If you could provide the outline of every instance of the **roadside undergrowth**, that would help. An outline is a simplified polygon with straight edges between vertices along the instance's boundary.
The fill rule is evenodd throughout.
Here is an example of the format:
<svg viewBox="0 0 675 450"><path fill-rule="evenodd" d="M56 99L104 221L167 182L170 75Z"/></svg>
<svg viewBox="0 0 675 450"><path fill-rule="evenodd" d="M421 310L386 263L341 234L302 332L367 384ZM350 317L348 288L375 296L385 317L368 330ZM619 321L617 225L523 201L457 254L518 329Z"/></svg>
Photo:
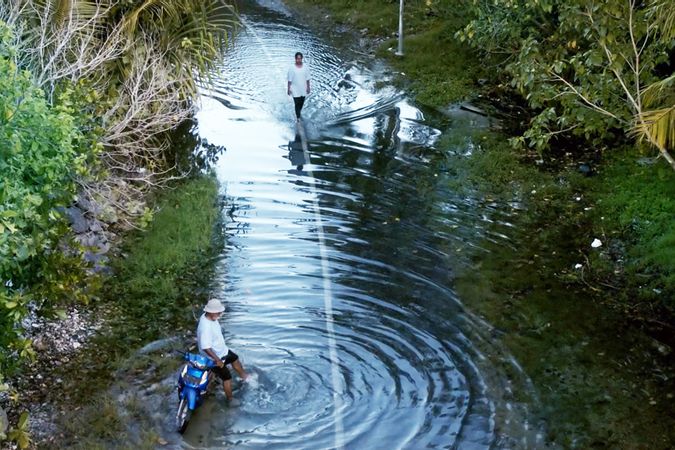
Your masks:
<svg viewBox="0 0 675 450"><path fill-rule="evenodd" d="M205 301L211 286L214 259L222 247L222 235L219 230L221 205L216 178L210 175L185 180L162 194L156 201L157 212L147 230L132 233L112 263L114 274L104 286L104 296L95 309L106 318L104 327L73 364L67 366L62 376L67 384L61 394L67 393L67 397L58 399L63 413L59 419L60 435L52 437L44 446L48 448L62 448L76 445L80 448L155 448L159 435L150 431L152 427L133 418L133 408L126 408L123 414L108 392L121 373L153 370L165 375L179 364L153 352L128 359L132 354L151 341L165 337L177 337L181 342L194 323L193 309ZM118 424L127 421L138 426L123 426Z"/></svg>
<svg viewBox="0 0 675 450"><path fill-rule="evenodd" d="M634 149L626 148L612 152L599 176L597 188L592 194L596 207L593 227L606 237L610 246L607 252L591 261L593 269L608 282L617 283L613 288L626 313L642 321L674 321L675 313L675 228L672 221L675 216L675 173L664 161L641 157ZM671 323L670 335L675 329L675 323ZM675 336L671 336L670 345L675 344Z"/></svg>
<svg viewBox="0 0 675 450"><path fill-rule="evenodd" d="M483 243L490 256L475 255L470 266L456 277L456 289L466 306L490 322L536 386L542 403L534 418L545 426L548 442L567 448L672 448L675 437L670 426L675 382L667 374L672 366L672 350L653 338L655 311L663 311L671 294L664 295L672 269L671 249L661 241L670 239L673 205L671 170L664 163L662 176L654 176L661 168L650 166L626 176L624 165L639 165L639 154L631 149L607 159L598 173L586 177L575 165L549 172L523 162L499 135L476 132L472 154L454 153L452 138L445 137L439 145L447 150L447 172L452 188L467 195L514 206L509 219L513 229L511 237L518 247L488 242ZM597 248L590 244L596 238L603 243ZM649 279L639 275L651 270ZM615 289L608 283L620 283Z"/></svg>

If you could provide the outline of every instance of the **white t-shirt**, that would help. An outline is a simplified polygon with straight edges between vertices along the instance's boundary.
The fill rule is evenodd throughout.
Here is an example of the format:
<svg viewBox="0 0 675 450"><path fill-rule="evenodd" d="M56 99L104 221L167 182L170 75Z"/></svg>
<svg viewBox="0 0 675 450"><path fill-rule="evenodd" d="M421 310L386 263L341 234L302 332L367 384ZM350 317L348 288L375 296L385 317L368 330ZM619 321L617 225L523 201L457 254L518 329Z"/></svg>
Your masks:
<svg viewBox="0 0 675 450"><path fill-rule="evenodd" d="M200 318L197 329L197 339L199 350L203 355L208 357L204 351L204 349L210 348L215 352L217 356L221 358L227 355L229 349L226 344L219 321L207 319L205 312Z"/></svg>
<svg viewBox="0 0 675 450"><path fill-rule="evenodd" d="M307 83L310 79L310 74L307 65L303 63L302 67L297 67L294 63L288 70L288 80L291 84L291 96L296 97L307 96Z"/></svg>

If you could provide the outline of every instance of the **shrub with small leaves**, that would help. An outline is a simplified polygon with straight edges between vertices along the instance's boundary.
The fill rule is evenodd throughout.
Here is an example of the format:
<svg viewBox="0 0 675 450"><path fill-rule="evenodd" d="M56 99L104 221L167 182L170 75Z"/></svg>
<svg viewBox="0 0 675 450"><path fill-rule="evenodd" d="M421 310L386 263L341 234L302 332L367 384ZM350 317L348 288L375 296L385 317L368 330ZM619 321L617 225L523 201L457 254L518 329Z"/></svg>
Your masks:
<svg viewBox="0 0 675 450"><path fill-rule="evenodd" d="M21 338L19 324L28 312L28 306L34 299L40 306L54 304L65 298L72 297L73 288L81 283L85 270L66 272L61 267L84 268L85 262L73 246L69 246L65 254L63 243L69 226L61 211L73 201L76 190L75 176L88 173L86 163L91 147L78 145L87 141L78 129L75 115L78 108L69 101L70 91L66 89L61 94L57 105L48 104L42 91L33 84L30 73L18 67L13 57L15 52L11 45L11 30L0 21L0 174L0 313L0 373L4 372L19 360L32 355L29 341Z"/></svg>

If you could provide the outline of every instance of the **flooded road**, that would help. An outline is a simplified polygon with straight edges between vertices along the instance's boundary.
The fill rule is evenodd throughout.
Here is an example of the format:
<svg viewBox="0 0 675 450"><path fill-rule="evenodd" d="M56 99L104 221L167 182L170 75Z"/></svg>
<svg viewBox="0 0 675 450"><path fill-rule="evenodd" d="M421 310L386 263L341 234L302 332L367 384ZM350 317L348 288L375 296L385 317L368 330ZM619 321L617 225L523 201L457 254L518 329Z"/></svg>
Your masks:
<svg viewBox="0 0 675 450"><path fill-rule="evenodd" d="M203 95L198 133L210 142L228 148L215 167L226 201L226 247L217 269L219 287L214 294L228 306L221 323L229 344L240 356L255 380L238 388L242 406L229 409L217 394L195 415L182 444L186 448L477 448L536 446L542 435L528 419L528 409L537 400L521 393L533 391L515 360L491 339L493 328L465 310L453 289L453 273L464 264L465 251L480 251L481 241L507 241L512 205L480 205L445 189L442 175L430 169L430 161L440 154L434 147L442 127L452 126L443 116L431 121L394 88L374 89L383 79L382 70L343 53L312 35L280 10L250 6L241 11L244 27L236 36L223 66L214 75L214 87ZM312 73L312 94L308 98L300 126L295 123L292 101L286 94L286 72L296 51L302 51ZM513 390L521 392L516 403Z"/></svg>
<svg viewBox="0 0 675 450"><path fill-rule="evenodd" d="M475 151L476 126L486 126L484 117L422 110L389 83L387 68L340 45L333 46L298 23L277 1L246 2L240 11L243 26L234 36L222 67L213 73L211 89L204 89L197 127L200 136L227 149L215 167L224 200L225 247L217 262L214 296L227 306L221 322L227 340L252 376L249 383L234 382L235 394L243 404L229 408L221 391L207 397L182 436L175 432L175 373L161 380L134 380L133 385L152 384L144 391L166 448L203 449L455 449L584 448L670 448L669 413L656 400L673 394L672 378L654 362L654 342L624 328L583 292L536 269L548 265L548 273L563 273L579 261L573 228L547 235L522 218L530 213L519 200L498 201L485 194L453 190L457 176L447 155L463 159ZM312 74L312 89L299 124L295 120L292 99L286 95L286 73L297 50L303 52Z"/></svg>

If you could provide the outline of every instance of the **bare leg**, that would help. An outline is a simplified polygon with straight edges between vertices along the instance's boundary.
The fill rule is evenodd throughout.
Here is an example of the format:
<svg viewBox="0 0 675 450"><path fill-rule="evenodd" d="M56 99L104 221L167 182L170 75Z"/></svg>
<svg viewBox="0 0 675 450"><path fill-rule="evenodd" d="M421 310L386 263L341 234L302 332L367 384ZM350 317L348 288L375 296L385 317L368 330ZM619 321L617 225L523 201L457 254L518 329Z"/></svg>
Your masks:
<svg viewBox="0 0 675 450"><path fill-rule="evenodd" d="M232 381L231 379L223 382L223 388L228 401L230 401L233 399L232 386Z"/></svg>
<svg viewBox="0 0 675 450"><path fill-rule="evenodd" d="M232 366L235 370L242 380L246 380L248 376L245 371L239 360L232 362Z"/></svg>

